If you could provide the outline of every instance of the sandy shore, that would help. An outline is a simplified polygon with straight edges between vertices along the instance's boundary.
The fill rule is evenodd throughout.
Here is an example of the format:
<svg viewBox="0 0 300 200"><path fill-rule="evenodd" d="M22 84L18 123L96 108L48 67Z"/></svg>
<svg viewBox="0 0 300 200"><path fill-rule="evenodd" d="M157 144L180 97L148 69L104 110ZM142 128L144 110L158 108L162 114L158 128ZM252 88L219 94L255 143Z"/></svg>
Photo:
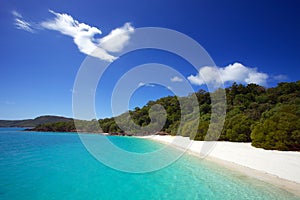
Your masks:
<svg viewBox="0 0 300 200"><path fill-rule="evenodd" d="M204 151L209 148L209 152L205 158L225 167L242 173L270 183L291 192L300 196L300 152L287 152L267 150L252 147L250 143L220 142L214 142L192 141L185 137L177 136L164 136L154 135L143 137L149 139L150 139L175 146L175 147L188 150L188 152L201 157L208 152Z"/></svg>

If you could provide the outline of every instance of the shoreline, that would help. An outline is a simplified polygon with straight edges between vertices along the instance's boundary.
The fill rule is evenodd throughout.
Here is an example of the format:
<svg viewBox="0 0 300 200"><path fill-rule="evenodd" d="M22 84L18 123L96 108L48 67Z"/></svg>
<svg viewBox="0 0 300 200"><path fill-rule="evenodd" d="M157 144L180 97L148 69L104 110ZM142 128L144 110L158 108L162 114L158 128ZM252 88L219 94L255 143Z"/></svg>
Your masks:
<svg viewBox="0 0 300 200"><path fill-rule="evenodd" d="M176 148L183 150L187 153L202 159L206 159L230 170L271 184L296 195L300 197L300 152L292 152L290 151L286 152L270 150L266 150L254 147L249 143L224 142L220 141L214 142L194 141L182 136L173 136L167 135L165 136L155 135L149 136L142 136L138 138L149 139L158 142L170 145ZM204 158L200 151L204 143L215 143L215 145L208 154Z"/></svg>

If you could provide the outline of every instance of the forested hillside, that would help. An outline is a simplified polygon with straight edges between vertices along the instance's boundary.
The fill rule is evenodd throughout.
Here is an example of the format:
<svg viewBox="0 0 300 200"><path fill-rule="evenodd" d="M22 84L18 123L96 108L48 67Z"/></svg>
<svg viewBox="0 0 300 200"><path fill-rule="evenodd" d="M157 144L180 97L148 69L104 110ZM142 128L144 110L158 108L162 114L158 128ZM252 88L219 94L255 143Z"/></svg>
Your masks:
<svg viewBox="0 0 300 200"><path fill-rule="evenodd" d="M67 118L59 116L52 116L46 115L48 116L41 116L34 119L16 120L0 120L0 127L34 127L41 124L49 123L64 122L69 122L74 120L71 118Z"/></svg>
<svg viewBox="0 0 300 200"><path fill-rule="evenodd" d="M238 142L252 142L253 146L267 149L290 150L300 150L300 81L288 83L279 83L277 87L267 89L261 86L254 84L243 85L234 83L231 87L226 88L226 94L227 108L226 119L219 140ZM155 101L149 101L144 107L140 108L136 107L135 109L117 117L119 125L127 126L121 122L126 122L129 114L138 126L146 127L150 123L149 110L152 105L159 104L163 106L167 114L166 121L162 130L156 130L155 126L160 123L160 118L155 118L157 122L152 122L153 127L148 128L153 132L162 131L172 135L180 135L188 137L195 140L204 140L210 123L211 113L211 102L210 95L214 95L202 90L195 93L199 102L199 108L191 102L191 95L186 97L181 97L180 101L189 109L181 110L177 96L170 96L159 99ZM108 118L104 119L100 119L99 122L103 131L108 133L123 132L117 124L114 118ZM64 131L75 130L74 123L59 123L60 127L58 131ZM183 126L179 126L182 112L186 112L185 120L186 122ZM130 127L131 134L143 134L133 127ZM200 114L200 119L195 119L193 111L199 110ZM43 130L43 125L34 129L37 130ZM54 124L48 124L47 127L54 127ZM160 111L155 112L158 116ZM64 126L69 128L65 130Z"/></svg>

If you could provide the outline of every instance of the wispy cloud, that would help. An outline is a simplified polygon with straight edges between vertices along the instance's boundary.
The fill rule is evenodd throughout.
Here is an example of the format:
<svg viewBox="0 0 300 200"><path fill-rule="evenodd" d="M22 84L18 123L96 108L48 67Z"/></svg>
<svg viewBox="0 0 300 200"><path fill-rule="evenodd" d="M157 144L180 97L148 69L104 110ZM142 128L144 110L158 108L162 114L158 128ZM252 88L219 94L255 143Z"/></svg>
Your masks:
<svg viewBox="0 0 300 200"><path fill-rule="evenodd" d="M183 80L183 79L177 76L175 76L170 79L172 83L173 82L182 82Z"/></svg>
<svg viewBox="0 0 300 200"><path fill-rule="evenodd" d="M19 29L27 31L33 33L35 32L33 28L31 23L26 21L27 20L24 20L21 14L16 11L12 11L12 15L15 17L14 21L16 22L14 23L17 29Z"/></svg>
<svg viewBox="0 0 300 200"><path fill-rule="evenodd" d="M95 38L95 35L102 34L101 30L96 27L93 27L84 23L80 23L80 22L76 20L70 15L62 13L57 13L51 10L48 11L55 15L55 18L51 20L40 22L41 26L47 29L52 30L58 31L63 34L72 37L79 50L83 53L106 61L111 62L118 58L108 52L117 52L121 51L128 42L130 38L130 34L134 32L134 28L132 27L130 23L125 23L124 26L115 29L111 31L108 35L104 37L99 39Z"/></svg>
<svg viewBox="0 0 300 200"><path fill-rule="evenodd" d="M14 9L11 13L16 17L18 18L22 18L22 15L16 11Z"/></svg>
<svg viewBox="0 0 300 200"><path fill-rule="evenodd" d="M56 17L52 19L38 23L34 23L26 21L21 14L14 10L11 12L15 19L16 28L27 31L33 33L40 29L45 29L58 31L62 34L72 37L74 42L78 48L80 52L84 53L84 54L98 58L102 60L111 62L118 58L110 53L118 53L127 45L130 39L130 34L134 33L134 27L130 23L126 23L121 27L114 29L107 35L101 38L94 37L98 34L102 34L102 31L96 27L94 27L84 23L82 23L74 19L71 15L63 13L58 13L54 11L50 10L48 11Z"/></svg>
<svg viewBox="0 0 300 200"><path fill-rule="evenodd" d="M24 30L29 32L34 33L34 30L32 28L30 23L25 21L26 20L18 19L16 17L15 22L15 24L18 29Z"/></svg>
<svg viewBox="0 0 300 200"><path fill-rule="evenodd" d="M138 87L146 86L147 87L155 87L155 85L150 83L139 82Z"/></svg>
<svg viewBox="0 0 300 200"><path fill-rule="evenodd" d="M272 76L273 79L277 81L283 81L289 78L285 75L281 75L283 74L279 75L276 75Z"/></svg>
<svg viewBox="0 0 300 200"><path fill-rule="evenodd" d="M190 75L188 78L189 81L195 85L212 84L216 86L221 86L222 82L226 83L227 82L234 82L245 83L250 84L248 83L253 83L261 85L266 85L267 79L269 78L268 74L260 72L258 72L257 68L255 68L247 67L240 63L234 63L222 68L223 67L219 68L208 66L207 66L200 68L199 73L196 75ZM215 77L220 77L220 79L219 79Z"/></svg>

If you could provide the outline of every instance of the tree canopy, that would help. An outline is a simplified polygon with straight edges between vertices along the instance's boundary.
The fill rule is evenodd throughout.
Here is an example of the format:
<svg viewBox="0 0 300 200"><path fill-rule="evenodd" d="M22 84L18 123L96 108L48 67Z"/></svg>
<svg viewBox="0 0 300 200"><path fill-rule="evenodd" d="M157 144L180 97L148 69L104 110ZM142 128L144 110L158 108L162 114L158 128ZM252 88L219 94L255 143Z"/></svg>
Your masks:
<svg viewBox="0 0 300 200"><path fill-rule="evenodd" d="M253 146L267 149L290 150L300 150L300 81L287 83L279 83L277 87L267 88L254 84L245 85L233 83L231 87L225 89L227 105L226 112L226 117L223 129L221 133L213 133L219 135L219 140L238 142L252 142ZM146 105L141 108L137 107L133 110L123 114L115 118L107 118L98 120L103 132L110 133L124 133L120 126L125 128L135 135L152 134L159 131L174 135L181 135L196 140L206 140L215 139L206 137L209 126L213 128L215 124L210 124L211 116L211 96L215 93L209 93L204 90L199 91L186 97L169 96L153 101L149 101ZM70 131L75 131L74 124L67 122L59 122L59 123L40 125L33 130ZM91 124L87 125L86 122L82 122L82 130L90 131L94 131ZM164 109L166 116L166 121L161 117L162 111L152 106L160 104ZM193 94L197 99L200 105L194 105L192 100ZM200 117L198 120L196 112L200 112ZM133 123L128 123L129 118L133 119ZM159 129L160 123L164 123L163 127ZM182 119L185 123L180 127ZM185 107L182 110L181 106ZM150 114L152 115L152 122ZM138 127L145 127L141 129Z"/></svg>

